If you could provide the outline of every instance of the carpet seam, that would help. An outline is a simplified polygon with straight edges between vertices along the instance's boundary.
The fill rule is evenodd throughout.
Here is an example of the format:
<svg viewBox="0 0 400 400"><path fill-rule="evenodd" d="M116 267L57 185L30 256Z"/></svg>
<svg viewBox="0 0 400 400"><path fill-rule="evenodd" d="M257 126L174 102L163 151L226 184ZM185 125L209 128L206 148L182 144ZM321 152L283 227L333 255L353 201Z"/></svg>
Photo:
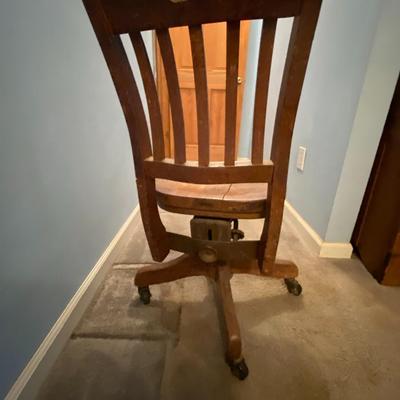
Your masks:
<svg viewBox="0 0 400 400"><path fill-rule="evenodd" d="M148 336L150 335L134 335L136 336L128 335L114 335L98 333L99 334L93 333L84 334L86 333L81 333L75 334L75 333L70 336L70 340L81 339L93 339L116 340L134 340L153 341L168 340L172 338L171 334Z"/></svg>

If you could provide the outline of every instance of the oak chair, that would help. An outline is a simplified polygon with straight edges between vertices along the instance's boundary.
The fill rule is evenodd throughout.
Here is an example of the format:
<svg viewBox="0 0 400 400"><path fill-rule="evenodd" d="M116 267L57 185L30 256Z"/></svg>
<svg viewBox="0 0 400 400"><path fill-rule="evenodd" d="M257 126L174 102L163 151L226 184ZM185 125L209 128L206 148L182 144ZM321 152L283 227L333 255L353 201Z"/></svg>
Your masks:
<svg viewBox="0 0 400 400"><path fill-rule="evenodd" d="M283 279L290 293L301 294L301 287L295 278L299 270L293 262L275 259L282 220L292 133L306 68L322 0L83 0L115 85L125 116L131 141L142 220L153 260L162 262L172 249L185 254L172 261L145 266L138 271L135 280L142 302L148 304L151 296L149 286L190 276L204 276L215 280L221 306L227 345L226 360L235 376L243 380L249 373L242 354L239 326L235 313L230 284L232 273L243 273ZM236 160L236 144L237 85L240 20L263 19L257 74L251 153L251 161ZM225 126L225 156L223 162L210 162L209 149L209 112L207 94L207 79L202 24L226 21L227 28ZM177 74L169 27L188 26L192 53L196 94L198 142L198 162L187 161L185 151L185 128ZM277 19L286 17L294 18L281 86L272 141L270 160L263 160L265 120L270 69ZM166 76L173 125L174 159L166 158L160 108L155 80L141 34L144 30L155 30ZM121 33L129 35L135 52L144 86L149 114L150 128L148 125L136 82L120 37ZM160 218L158 206L170 212L192 215L190 237L167 231ZM243 232L239 230L238 219L265 218L260 240L243 240Z"/></svg>

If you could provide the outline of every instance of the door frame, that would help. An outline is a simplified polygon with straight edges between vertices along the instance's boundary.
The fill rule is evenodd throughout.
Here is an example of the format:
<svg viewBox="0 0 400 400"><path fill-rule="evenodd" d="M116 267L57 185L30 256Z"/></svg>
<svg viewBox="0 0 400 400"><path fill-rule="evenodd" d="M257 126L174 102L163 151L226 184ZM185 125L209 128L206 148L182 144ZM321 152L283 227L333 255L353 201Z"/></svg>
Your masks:
<svg viewBox="0 0 400 400"><path fill-rule="evenodd" d="M387 177L388 169L388 162L392 161L391 167L395 166L397 172L399 159L390 151L396 151L393 147L393 137L398 137L399 132L400 110L400 78L399 76L380 140L378 148L368 182L354 229L351 240L355 251L368 270L379 282L383 281L387 267L390 263L390 259L393 255L392 252L396 242L400 248L400 242L397 238L400 231L400 211L399 206L395 207L392 201L388 200L387 196L382 197L382 190L390 191L393 199L398 199L400 195L400 188L397 186L388 186L388 180L382 181ZM379 239L375 239L375 229L373 236L371 233L371 204L376 216L376 207L378 203L380 209L390 210L390 214L383 217L383 219L386 223ZM363 237L365 240L365 232L369 238L374 238L375 249L375 257L371 257L376 261L380 260L382 264L373 267L374 263L371 264L371 258L362 243ZM399 151L399 141L394 148ZM369 223L369 227L366 232L364 226ZM380 213L380 221L382 221L382 213ZM393 156L395 161L393 165Z"/></svg>

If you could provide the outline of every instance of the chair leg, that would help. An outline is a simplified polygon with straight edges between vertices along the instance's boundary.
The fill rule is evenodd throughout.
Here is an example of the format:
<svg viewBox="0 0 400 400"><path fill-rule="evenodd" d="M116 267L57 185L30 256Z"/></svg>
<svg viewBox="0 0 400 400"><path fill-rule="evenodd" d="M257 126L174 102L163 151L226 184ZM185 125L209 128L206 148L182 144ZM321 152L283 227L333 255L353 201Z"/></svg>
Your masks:
<svg viewBox="0 0 400 400"><path fill-rule="evenodd" d="M285 277L284 282L287 288L288 292L296 296L299 296L302 292L302 287L298 281L294 278L286 278Z"/></svg>
<svg viewBox="0 0 400 400"><path fill-rule="evenodd" d="M232 373L241 380L244 380L248 375L249 371L242 354L242 348L240 330L235 310L230 283L230 281L232 274L229 265L225 264L217 267L217 274L216 278L218 298L221 306L220 309L221 321L223 326L222 329L225 333L226 349L226 360L231 369Z"/></svg>
<svg viewBox="0 0 400 400"><path fill-rule="evenodd" d="M190 255L183 255L169 262L149 264L139 269L135 277L135 285L140 287L174 281L183 278L191 276L205 276L215 279L215 267L212 265L208 265L202 262L198 257Z"/></svg>
<svg viewBox="0 0 400 400"><path fill-rule="evenodd" d="M140 268L136 274L134 282L138 289L140 298L143 304L149 304L151 295L149 287L151 285L174 281L183 278L193 276L204 276L215 279L215 266L203 263L198 257L191 255L183 255L169 262L150 264L144 267Z"/></svg>
<svg viewBox="0 0 400 400"><path fill-rule="evenodd" d="M302 293L302 288L299 282L294 278L298 276L298 267L293 262L284 260L275 260L272 270L268 270L260 268L257 260L254 260L250 262L235 262L231 264L231 269L232 273L241 273L255 275L263 277L278 278L283 279L287 289L289 293L298 296Z"/></svg>
<svg viewBox="0 0 400 400"><path fill-rule="evenodd" d="M285 261L276 261L273 274L260 268L257 261L249 262L233 262L229 264L213 263L207 264L194 255L183 255L178 258L169 262L148 265L139 269L135 277L135 284L138 288L141 301L145 304L149 304L151 295L149 288L150 285L173 281L190 276L204 276L216 281L216 291L219 299L221 320L226 344L226 360L233 374L243 381L248 375L249 371L242 354L242 346L239 325L235 311L230 282L233 273L244 273L268 277L283 278L289 292L295 295L301 294L301 287L294 278L298 273L297 267L292 263Z"/></svg>
<svg viewBox="0 0 400 400"><path fill-rule="evenodd" d="M231 269L232 273L242 273L266 277L283 279L290 278L294 278L298 276L298 267L293 262L286 260L280 260L278 259L274 262L272 270L268 270L264 269L264 265L260 268L258 260L240 261L235 261L231 262Z"/></svg>

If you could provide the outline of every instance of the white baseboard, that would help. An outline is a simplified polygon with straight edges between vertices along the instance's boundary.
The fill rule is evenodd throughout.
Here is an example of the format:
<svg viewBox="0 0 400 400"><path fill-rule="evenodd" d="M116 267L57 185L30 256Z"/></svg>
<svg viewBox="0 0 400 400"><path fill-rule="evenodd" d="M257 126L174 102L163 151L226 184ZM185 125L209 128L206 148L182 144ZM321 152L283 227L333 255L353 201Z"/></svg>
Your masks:
<svg viewBox="0 0 400 400"><path fill-rule="evenodd" d="M324 242L321 247L320 250L319 256L323 258L351 258L353 252L353 248L351 244L349 243L344 243Z"/></svg>
<svg viewBox="0 0 400 400"><path fill-rule="evenodd" d="M353 251L352 245L347 242L334 243L332 242L324 242L317 232L312 228L286 199L285 204L286 216L295 226L298 232L303 235L303 237L312 248L318 253L319 257L328 258L350 258Z"/></svg>
<svg viewBox="0 0 400 400"><path fill-rule="evenodd" d="M312 248L314 250L319 253L323 241L318 234L302 217L293 207L286 199L285 202L285 215L295 227L296 229L302 236Z"/></svg>
<svg viewBox="0 0 400 400"><path fill-rule="evenodd" d="M48 374L57 357L64 347L73 331L96 292L107 273L109 272L118 249L122 243L121 239L129 226L132 222L139 212L139 206L137 206L119 230L84 281L70 301L18 378L6 396L4 400L27 399L33 399L36 395L42 383Z"/></svg>

